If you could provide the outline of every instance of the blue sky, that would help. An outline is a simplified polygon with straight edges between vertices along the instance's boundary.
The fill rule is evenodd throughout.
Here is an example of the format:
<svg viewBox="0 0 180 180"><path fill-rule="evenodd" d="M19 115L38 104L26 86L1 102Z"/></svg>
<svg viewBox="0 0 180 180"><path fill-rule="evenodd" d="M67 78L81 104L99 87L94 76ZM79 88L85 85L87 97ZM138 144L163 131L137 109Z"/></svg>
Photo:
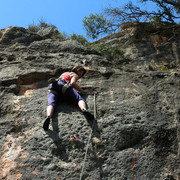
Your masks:
<svg viewBox="0 0 180 180"><path fill-rule="evenodd" d="M110 5L113 6L122 6L129 1L123 0L0 0L0 29L2 29L11 26L17 26L27 28L31 24L38 24L42 17L45 22L55 25L61 32L65 32L66 34L70 35L74 33L79 34L86 36L86 32L83 28L83 23L82 21L85 16L89 16L92 12L93 14L101 12L103 8L105 8ZM155 8L149 4L148 6L144 6L144 8L148 8L150 9ZM136 0L132 0L133 4L137 2Z"/></svg>

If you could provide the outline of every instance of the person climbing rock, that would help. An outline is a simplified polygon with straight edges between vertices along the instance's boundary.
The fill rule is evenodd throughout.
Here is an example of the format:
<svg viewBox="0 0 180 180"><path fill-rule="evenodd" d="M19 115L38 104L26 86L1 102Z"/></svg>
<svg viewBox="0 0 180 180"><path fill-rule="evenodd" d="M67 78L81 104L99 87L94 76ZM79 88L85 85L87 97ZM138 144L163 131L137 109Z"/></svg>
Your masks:
<svg viewBox="0 0 180 180"><path fill-rule="evenodd" d="M74 66L70 72L66 72L61 75L57 80L53 78L52 77L49 81L50 84L48 88L49 93L48 94L48 100L47 113L47 117L44 122L43 124L43 128L46 132L49 128L50 120L51 120L53 113L57 103L61 98L59 98L63 96L66 98L64 99L69 99L76 103L79 107L86 118L88 120L93 120L94 118L94 116L88 111L87 110L86 102L85 101L79 94L76 90L80 91L81 92L85 93L89 92L87 90L83 90L77 83L77 81L85 75L86 71L83 66Z"/></svg>

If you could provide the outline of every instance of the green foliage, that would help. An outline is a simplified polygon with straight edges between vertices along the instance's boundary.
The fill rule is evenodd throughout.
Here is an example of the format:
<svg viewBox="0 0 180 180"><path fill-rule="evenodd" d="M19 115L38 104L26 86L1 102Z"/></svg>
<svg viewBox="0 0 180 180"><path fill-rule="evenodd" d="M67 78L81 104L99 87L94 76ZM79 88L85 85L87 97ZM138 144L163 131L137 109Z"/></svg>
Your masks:
<svg viewBox="0 0 180 180"><path fill-rule="evenodd" d="M87 36L93 39L96 39L100 33L104 32L105 34L108 31L107 26L108 26L108 22L106 18L101 14L90 14L89 17L84 17L83 21L83 25L85 29L87 32Z"/></svg>
<svg viewBox="0 0 180 180"><path fill-rule="evenodd" d="M32 32L38 32L40 30L39 26L32 24L30 26L29 24L28 30Z"/></svg>
<svg viewBox="0 0 180 180"><path fill-rule="evenodd" d="M168 67L164 65L164 66L161 67L161 71L162 70L165 71L163 70L168 70Z"/></svg>
<svg viewBox="0 0 180 180"><path fill-rule="evenodd" d="M83 45L88 45L89 42L88 41L85 37L82 36L84 35L76 35L74 32L70 37L70 39L75 40L82 44Z"/></svg>
<svg viewBox="0 0 180 180"><path fill-rule="evenodd" d="M37 32L46 28L51 27L53 30L52 36L49 38L54 39L65 39L65 37L58 29L55 25L49 24L44 21L42 17L41 19L37 25L33 23L34 24L29 25L28 30L32 32Z"/></svg>
<svg viewBox="0 0 180 180"><path fill-rule="evenodd" d="M100 34L104 34L116 32L121 28L122 24L130 22L151 22L149 21L161 23L159 22L164 21L174 24L175 24L175 20L179 19L180 9L180 1L178 0L141 0L137 2L140 3L147 4L145 3L150 2L156 6L156 8L155 8L150 11L145 10L141 7L143 6L137 6L132 3L132 1L130 1L126 4L124 6L114 7L116 8L109 7L111 8L105 8L101 14L90 14L89 17L85 17L83 20L83 25L87 33L87 36L93 39L97 39ZM104 18L107 17L109 18Z"/></svg>
<svg viewBox="0 0 180 180"><path fill-rule="evenodd" d="M93 45L95 46L91 47L98 51L102 55L108 58L109 59L113 60L117 60L123 57L124 53L120 48L114 47L109 47L105 45L102 43L98 45Z"/></svg>
<svg viewBox="0 0 180 180"><path fill-rule="evenodd" d="M64 35L58 30L56 29L51 37L51 39L62 39L60 40L66 39Z"/></svg>
<svg viewBox="0 0 180 180"><path fill-rule="evenodd" d="M54 27L52 28L56 29L56 26L46 23L45 20L44 21L42 17L40 21L39 19L39 24L37 24L37 25L33 23L34 24L29 25L28 30L32 32L38 32L40 30L44 29L48 27Z"/></svg>
<svg viewBox="0 0 180 180"><path fill-rule="evenodd" d="M152 20L150 21L155 22L162 22L162 18L157 16L152 17Z"/></svg>

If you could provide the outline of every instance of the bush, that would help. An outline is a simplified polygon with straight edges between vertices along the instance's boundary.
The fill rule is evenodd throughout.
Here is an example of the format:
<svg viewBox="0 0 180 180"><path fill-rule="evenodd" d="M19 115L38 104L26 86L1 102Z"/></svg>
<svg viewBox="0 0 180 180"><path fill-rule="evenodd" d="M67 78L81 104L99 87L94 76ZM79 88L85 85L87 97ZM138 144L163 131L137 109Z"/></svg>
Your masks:
<svg viewBox="0 0 180 180"><path fill-rule="evenodd" d="M37 32L44 29L51 27L53 31L52 36L49 38L54 39L66 39L66 37L62 34L64 33L61 33L55 25L50 24L46 23L41 17L41 19L37 25L33 23L34 24L29 25L28 30L32 32Z"/></svg>
<svg viewBox="0 0 180 180"><path fill-rule="evenodd" d="M28 30L32 32L38 32L40 29L40 27L36 25L32 24L30 26L29 24Z"/></svg>
<svg viewBox="0 0 180 180"><path fill-rule="evenodd" d="M108 58L108 59L117 60L123 57L124 53L120 48L114 47L109 47L101 43L102 44L92 46L92 48L93 48L98 51L102 55Z"/></svg>
<svg viewBox="0 0 180 180"><path fill-rule="evenodd" d="M83 45L88 45L89 44L88 40L84 37L82 36L84 35L76 35L74 32L70 37L70 39L75 40L76 40Z"/></svg>
<svg viewBox="0 0 180 180"><path fill-rule="evenodd" d="M64 33L62 33L58 30L56 29L51 37L51 39L59 39L63 40L67 38L62 34Z"/></svg>
<svg viewBox="0 0 180 180"><path fill-rule="evenodd" d="M43 19L42 17L40 21L39 19L39 24L37 24L37 25L33 23L34 24L29 25L28 30L32 32L38 32L40 30L44 29L48 27L54 27L52 28L56 29L56 26L46 23Z"/></svg>

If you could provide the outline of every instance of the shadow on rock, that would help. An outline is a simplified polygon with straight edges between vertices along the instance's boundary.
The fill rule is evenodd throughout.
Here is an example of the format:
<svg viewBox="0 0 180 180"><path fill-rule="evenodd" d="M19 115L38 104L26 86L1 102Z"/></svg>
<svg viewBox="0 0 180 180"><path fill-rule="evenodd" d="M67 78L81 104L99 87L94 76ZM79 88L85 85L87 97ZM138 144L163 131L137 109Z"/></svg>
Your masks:
<svg viewBox="0 0 180 180"><path fill-rule="evenodd" d="M96 119L92 120L88 120L87 118L87 121L92 130L92 135L99 138L100 136L100 132L97 121Z"/></svg>
<svg viewBox="0 0 180 180"><path fill-rule="evenodd" d="M66 152L66 146L64 146L62 142L63 142L61 138L60 140L59 134L58 121L58 116L57 113L55 117L53 117L52 122L52 124L53 130L50 130L50 129L46 132L53 141L56 147L52 148L52 154L59 157L62 160L68 162L68 154Z"/></svg>

